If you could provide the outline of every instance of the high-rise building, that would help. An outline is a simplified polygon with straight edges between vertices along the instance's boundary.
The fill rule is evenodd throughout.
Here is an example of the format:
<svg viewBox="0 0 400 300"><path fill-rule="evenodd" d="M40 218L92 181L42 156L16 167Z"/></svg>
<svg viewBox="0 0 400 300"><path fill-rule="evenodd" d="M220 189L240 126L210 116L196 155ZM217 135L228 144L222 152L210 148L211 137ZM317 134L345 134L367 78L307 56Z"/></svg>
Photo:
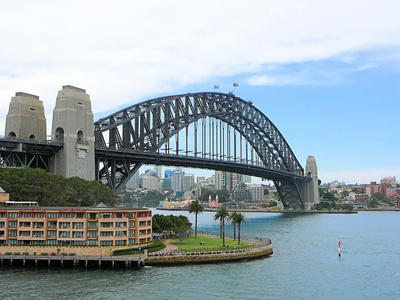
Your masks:
<svg viewBox="0 0 400 300"><path fill-rule="evenodd" d="M131 189L135 189L139 188L139 171L137 171L129 180L126 185L126 188Z"/></svg>
<svg viewBox="0 0 400 300"><path fill-rule="evenodd" d="M157 165L154 165L154 170L157 174L158 178L162 178L162 167Z"/></svg>
<svg viewBox="0 0 400 300"><path fill-rule="evenodd" d="M174 174L174 171L170 169L166 169L164 172L164 178L172 178Z"/></svg>
<svg viewBox="0 0 400 300"><path fill-rule="evenodd" d="M189 191L194 187L194 174L185 174L184 172L183 181L183 190L184 192Z"/></svg>
<svg viewBox="0 0 400 300"><path fill-rule="evenodd" d="M171 183L171 187L175 194L179 193L183 193L183 177L184 173L180 170L179 171L178 169L174 171L173 177Z"/></svg>

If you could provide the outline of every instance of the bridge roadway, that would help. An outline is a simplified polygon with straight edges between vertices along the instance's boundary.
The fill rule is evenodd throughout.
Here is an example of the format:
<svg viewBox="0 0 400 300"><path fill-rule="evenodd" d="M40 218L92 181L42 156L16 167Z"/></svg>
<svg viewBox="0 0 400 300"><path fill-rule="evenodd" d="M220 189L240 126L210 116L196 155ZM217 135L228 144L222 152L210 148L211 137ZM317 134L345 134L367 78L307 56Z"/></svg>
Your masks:
<svg viewBox="0 0 400 300"><path fill-rule="evenodd" d="M100 148L96 148L96 152L95 157L101 159L126 160L137 163L148 165L178 166L202 169L218 170L222 171L238 173L268 179L274 178L276 180L297 180L305 182L310 180L308 177L282 170L270 169L262 167L240 163L232 161L215 160L198 157L180 155L180 156L164 154L145 153L136 151L131 151L124 149L115 150Z"/></svg>
<svg viewBox="0 0 400 300"><path fill-rule="evenodd" d="M198 157L190 156L147 153L122 149L114 150L106 148L102 148L96 147L95 154L96 159L104 159L127 160L132 162L153 165L177 166L233 172L254 176L270 180L271 176L275 179L282 180L294 179L307 182L310 178L283 170L266 169L265 167L260 167L231 161L215 160ZM8 156L14 154L19 154L18 159L22 167L28 167L32 159L29 155L41 156L49 158L55 154L63 145L64 143L48 141L41 141L25 139L20 139L0 138L0 147L1 155L3 159ZM26 153L29 156L25 158L20 157Z"/></svg>

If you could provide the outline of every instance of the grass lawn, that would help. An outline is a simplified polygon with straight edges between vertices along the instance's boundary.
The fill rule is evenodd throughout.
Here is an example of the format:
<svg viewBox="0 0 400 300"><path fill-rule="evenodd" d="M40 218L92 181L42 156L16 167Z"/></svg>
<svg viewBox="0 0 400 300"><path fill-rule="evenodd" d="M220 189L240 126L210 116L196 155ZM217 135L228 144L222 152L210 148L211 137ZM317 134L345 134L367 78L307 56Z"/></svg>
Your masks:
<svg viewBox="0 0 400 300"><path fill-rule="evenodd" d="M192 236L182 241L182 244L179 243L179 240L175 240L171 242L173 244L177 246L179 250L205 250L222 249L222 239L214 237L198 235L196 239ZM237 239L235 242L234 240L225 238L225 243L230 248L234 249L238 244ZM241 241L241 248L244 248L253 246L255 244L244 241ZM200 242L204 242L204 244L200 245Z"/></svg>

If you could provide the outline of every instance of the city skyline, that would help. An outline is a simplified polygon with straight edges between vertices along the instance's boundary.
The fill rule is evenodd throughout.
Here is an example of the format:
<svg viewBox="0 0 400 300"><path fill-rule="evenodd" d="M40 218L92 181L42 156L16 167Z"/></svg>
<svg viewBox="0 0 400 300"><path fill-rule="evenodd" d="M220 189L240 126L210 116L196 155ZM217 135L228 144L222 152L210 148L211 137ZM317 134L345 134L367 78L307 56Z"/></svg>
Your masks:
<svg viewBox="0 0 400 300"><path fill-rule="evenodd" d="M337 1L329 3L317 1L248 1L245 6L241 1L188 3L184 1L137 3L95 1L61 3L43 0L44 5L24 1L2 2L0 13L0 39L6 46L0 49L1 102L0 107L0 135L4 135L5 120L11 98L19 91L38 95L44 104L47 121L48 135L57 92L64 85L70 84L85 89L91 98L95 120L131 105L154 97L200 91L233 92L242 99L251 101L278 127L304 168L307 156L311 155L316 158L320 180L325 183L337 180L352 183L368 183L389 176L400 178L398 151L400 144L398 138L400 102L398 101L400 73L399 39L400 23L397 14L400 4L396 1Z"/></svg>

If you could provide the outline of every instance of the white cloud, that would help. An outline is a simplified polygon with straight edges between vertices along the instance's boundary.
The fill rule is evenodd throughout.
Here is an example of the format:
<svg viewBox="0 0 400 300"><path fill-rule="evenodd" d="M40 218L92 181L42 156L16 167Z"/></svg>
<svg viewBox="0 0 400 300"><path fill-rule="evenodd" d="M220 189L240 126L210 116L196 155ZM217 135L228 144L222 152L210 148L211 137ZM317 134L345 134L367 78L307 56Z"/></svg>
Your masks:
<svg viewBox="0 0 400 300"><path fill-rule="evenodd" d="M300 1L172 1L112 1L16 1L2 1L0 11L0 83L0 133L4 132L4 122L10 99L18 90L39 95L44 102L47 114L51 114L57 93L62 85L70 84L86 89L91 96L95 113L113 110L151 97L155 94L176 92L187 85L210 81L214 78L248 73L250 84L284 84L313 83L313 77L307 73L283 74L275 76L265 74L265 66L321 60L341 57L342 61L353 61L359 51L399 46L400 19L397 14L400 9L400 1L320 1L316 0ZM360 70L373 64L360 62Z"/></svg>

